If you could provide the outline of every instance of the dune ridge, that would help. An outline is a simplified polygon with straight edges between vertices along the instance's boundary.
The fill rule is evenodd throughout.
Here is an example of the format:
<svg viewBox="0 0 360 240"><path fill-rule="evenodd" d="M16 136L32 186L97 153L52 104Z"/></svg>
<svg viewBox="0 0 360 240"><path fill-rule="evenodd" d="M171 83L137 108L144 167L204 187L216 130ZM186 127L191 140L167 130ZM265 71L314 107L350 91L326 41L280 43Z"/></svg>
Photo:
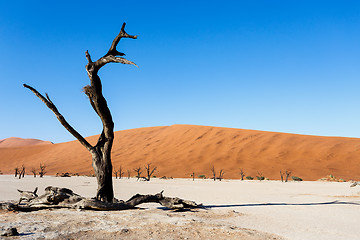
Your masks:
<svg viewBox="0 0 360 240"><path fill-rule="evenodd" d="M158 168L157 177L165 176L169 177L186 178L194 171L196 176L201 175L211 176L210 166L214 165L217 171L224 169L226 178L236 179L240 178L239 169L243 169L246 175L256 176L258 172L270 179L280 179L279 171L292 171L292 175L298 176L306 180L315 180L330 174L346 180L353 179L358 179L360 171L360 139L354 138L313 136L240 129L189 125L173 125L167 126L142 128L119 131L115 132L115 139L112 154L113 167L117 169L121 165L125 172L130 168L133 177L135 167L142 167L147 163L151 163ZM67 172L83 174L89 174L92 170L90 154L76 141L66 142L66 143L6 148L0 148L0 170L4 173L12 174L14 167L24 164L27 168L38 167L40 163L47 164L48 174ZM98 136L92 136L87 138L90 143L95 143Z"/></svg>
<svg viewBox="0 0 360 240"><path fill-rule="evenodd" d="M19 147L32 146L37 145L52 144L52 142L35 139L28 139L13 137L9 137L11 138L8 138L0 140L0 148Z"/></svg>

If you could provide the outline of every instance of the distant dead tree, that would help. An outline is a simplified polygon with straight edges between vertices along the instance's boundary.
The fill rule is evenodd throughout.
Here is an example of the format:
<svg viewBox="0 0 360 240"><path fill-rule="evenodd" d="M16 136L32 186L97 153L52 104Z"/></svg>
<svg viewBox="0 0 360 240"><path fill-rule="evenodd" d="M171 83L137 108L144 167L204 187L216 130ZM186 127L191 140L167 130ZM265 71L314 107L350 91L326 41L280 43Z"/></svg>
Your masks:
<svg viewBox="0 0 360 240"><path fill-rule="evenodd" d="M15 167L14 171L15 169L15 176L16 178L19 173L19 168L17 167Z"/></svg>
<svg viewBox="0 0 360 240"><path fill-rule="evenodd" d="M287 171L286 169L285 173L281 171L280 170L281 181L284 182L284 176L285 178L285 182L288 182L288 179L291 174L291 171Z"/></svg>
<svg viewBox="0 0 360 240"><path fill-rule="evenodd" d="M45 172L46 166L45 164L41 164L40 162L40 168L39 175L41 178L45 175L46 171Z"/></svg>
<svg viewBox="0 0 360 240"><path fill-rule="evenodd" d="M132 178L131 177L131 171L129 170L127 170L128 179Z"/></svg>
<svg viewBox="0 0 360 240"><path fill-rule="evenodd" d="M36 178L36 171L38 171L34 168L32 168L31 171L33 174L34 178Z"/></svg>
<svg viewBox="0 0 360 240"><path fill-rule="evenodd" d="M19 179L24 178L25 172L25 167L23 164L22 167L20 171L19 172Z"/></svg>
<svg viewBox="0 0 360 240"><path fill-rule="evenodd" d="M216 180L216 171L214 165L212 165L211 169L213 177L212 178L215 182Z"/></svg>
<svg viewBox="0 0 360 240"><path fill-rule="evenodd" d="M287 169L285 173L286 177L285 182L288 182L288 179L291 175L291 171L287 171Z"/></svg>
<svg viewBox="0 0 360 240"><path fill-rule="evenodd" d="M223 179L224 171L224 169L220 169L219 176L217 179L220 181Z"/></svg>
<svg viewBox="0 0 360 240"><path fill-rule="evenodd" d="M241 168L240 171L241 180L244 180L245 174L244 170Z"/></svg>
<svg viewBox="0 0 360 240"><path fill-rule="evenodd" d="M115 169L114 168L113 172L115 175L116 180L118 176L118 173L119 171Z"/></svg>
<svg viewBox="0 0 360 240"><path fill-rule="evenodd" d="M151 177L156 170L157 168L156 166L152 168L151 167L151 163L149 163L145 166L147 177L143 177L144 180L149 181L150 181Z"/></svg>
<svg viewBox="0 0 360 240"><path fill-rule="evenodd" d="M120 165L119 169L118 173L119 171L119 179L123 179L122 178L124 174L122 166Z"/></svg>
<svg viewBox="0 0 360 240"><path fill-rule="evenodd" d="M211 169L213 177L212 178L215 182L217 178L220 182L223 178L224 172L224 169L220 169L219 176L220 177L216 177L216 170L213 164L211 168Z"/></svg>
<svg viewBox="0 0 360 240"><path fill-rule="evenodd" d="M141 174L142 172L141 167L137 167L139 168L135 168L134 170L136 173L137 180L139 180L141 178Z"/></svg>
<svg viewBox="0 0 360 240"><path fill-rule="evenodd" d="M194 182L195 177L195 173L194 170L190 176L191 176L193 180Z"/></svg>

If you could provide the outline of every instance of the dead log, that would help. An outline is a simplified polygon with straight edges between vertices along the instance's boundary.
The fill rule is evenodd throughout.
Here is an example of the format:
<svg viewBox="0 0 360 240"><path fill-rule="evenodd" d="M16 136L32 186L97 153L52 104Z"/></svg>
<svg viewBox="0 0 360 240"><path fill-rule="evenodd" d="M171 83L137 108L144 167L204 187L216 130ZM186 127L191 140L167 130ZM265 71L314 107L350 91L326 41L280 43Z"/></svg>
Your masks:
<svg viewBox="0 0 360 240"><path fill-rule="evenodd" d="M74 193L71 189L48 186L50 187L45 188L45 193L40 196L36 196L32 195L33 198L25 202L23 202L21 197L19 203L9 202L0 204L1 208L14 211L22 211L26 212L54 208L71 208L106 211L111 210L122 210L133 209L137 206L144 203L158 203L167 208L174 210L184 210L201 207L203 205L198 204L193 201L186 200L176 197L167 197L163 196L163 191L154 195L145 195L137 194L130 198L129 200L125 201L115 199L111 202L100 201L95 198L86 198ZM29 191L24 191L18 190L22 193L36 193L36 191L33 192Z"/></svg>

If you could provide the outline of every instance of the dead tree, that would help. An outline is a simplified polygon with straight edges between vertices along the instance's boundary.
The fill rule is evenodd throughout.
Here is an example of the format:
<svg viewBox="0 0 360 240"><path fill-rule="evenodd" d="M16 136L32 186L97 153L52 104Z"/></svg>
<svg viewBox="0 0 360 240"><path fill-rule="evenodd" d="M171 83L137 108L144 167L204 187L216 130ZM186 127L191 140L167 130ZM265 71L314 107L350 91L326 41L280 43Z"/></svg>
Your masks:
<svg viewBox="0 0 360 240"><path fill-rule="evenodd" d="M16 178L19 173L19 168L17 167L15 167L14 171L15 169L15 176Z"/></svg>
<svg viewBox="0 0 360 240"><path fill-rule="evenodd" d="M146 181L150 181L151 179L151 177L156 170L158 168L156 167L151 168L151 163L148 163L145 167L147 176L142 178Z"/></svg>
<svg viewBox="0 0 360 240"><path fill-rule="evenodd" d="M23 164L22 167L20 171L19 172L19 179L24 178L25 172L25 167Z"/></svg>
<svg viewBox="0 0 360 240"><path fill-rule="evenodd" d="M45 174L46 173L45 168L46 170L46 165L45 164L41 164L40 162L40 168L39 175L41 179Z"/></svg>
<svg viewBox="0 0 360 240"><path fill-rule="evenodd" d="M141 178L141 174L142 172L141 167L137 167L139 168L135 168L134 170L136 173L137 180L139 180Z"/></svg>
<svg viewBox="0 0 360 240"><path fill-rule="evenodd" d="M84 87L84 92L88 96L90 104L95 112L101 120L103 129L96 144L92 145L66 121L50 98L47 93L45 97L32 87L25 84L23 86L33 92L55 115L59 121L65 128L69 132L88 150L92 157L92 163L97 180L98 186L96 197L91 199L86 199L74 193L69 189L53 187L47 187L44 195L38 197L33 199L26 205L7 203L0 203L0 207L8 209L26 211L36 210L53 207L57 208L64 207L79 207L87 209L108 210L121 210L128 209L145 202L157 202L164 206L174 209L179 209L199 207L196 203L178 198L170 198L162 196L162 192L155 195L143 195L137 194L125 202L116 200L114 196L112 177L111 151L114 138L114 125L111 113L102 92L102 84L98 73L101 68L109 63L118 63L136 65L132 62L122 57L126 54L120 52L116 49L119 42L122 38L129 38L136 39L137 36L130 35L125 32L125 23L124 23L119 34L114 39L107 53L102 57L96 61L92 61L90 54L86 50L85 55L88 62L86 66L86 70L90 81L90 85ZM138 178L142 172L139 167Z"/></svg>
<svg viewBox="0 0 360 240"><path fill-rule="evenodd" d="M30 90L45 103L48 108L53 111L59 121L90 153L92 157L92 163L97 180L98 186L96 197L96 199L108 202L112 201L114 197L112 178L112 173L111 152L114 136L114 124L112 118L112 116L102 92L102 84L99 76L98 75L99 70L108 63L119 63L136 65L132 62L122 57L125 54L120 52L116 49L121 38L129 38L136 39L137 36L130 35L125 32L125 23L124 23L119 34L114 39L107 53L102 57L96 61L92 61L91 56L87 50L85 54L88 61L86 68L90 81L90 85L84 87L84 91L88 98L93 109L100 118L102 122L103 129L96 144L93 146L65 120L47 94L46 93L46 98L35 89L25 84L23 85Z"/></svg>
<svg viewBox="0 0 360 240"><path fill-rule="evenodd" d="M285 174L286 176L285 181L286 182L288 182L288 178L290 177L291 173L291 171L287 171L286 169Z"/></svg>
<svg viewBox="0 0 360 240"><path fill-rule="evenodd" d="M212 178L215 182L216 180L216 171L214 165L212 165L211 169L213 177Z"/></svg>
<svg viewBox="0 0 360 240"><path fill-rule="evenodd" d="M132 178L131 177L131 170L127 170L128 179Z"/></svg>
<svg viewBox="0 0 360 240"><path fill-rule="evenodd" d="M240 170L241 180L244 180L245 174L244 170L241 168Z"/></svg>
<svg viewBox="0 0 360 240"><path fill-rule="evenodd" d="M119 179L123 179L122 178L124 174L122 166L120 164L119 171Z"/></svg>
<svg viewBox="0 0 360 240"><path fill-rule="evenodd" d="M118 173L119 171L115 169L113 171L115 175L116 180L118 176Z"/></svg>
<svg viewBox="0 0 360 240"><path fill-rule="evenodd" d="M190 176L191 176L193 180L194 182L195 177L195 173L194 170Z"/></svg>
<svg viewBox="0 0 360 240"><path fill-rule="evenodd" d="M219 176L217 179L220 181L223 179L224 171L223 169L220 169Z"/></svg>
<svg viewBox="0 0 360 240"><path fill-rule="evenodd" d="M34 168L32 168L31 171L33 174L34 178L36 178L36 171L38 171Z"/></svg>

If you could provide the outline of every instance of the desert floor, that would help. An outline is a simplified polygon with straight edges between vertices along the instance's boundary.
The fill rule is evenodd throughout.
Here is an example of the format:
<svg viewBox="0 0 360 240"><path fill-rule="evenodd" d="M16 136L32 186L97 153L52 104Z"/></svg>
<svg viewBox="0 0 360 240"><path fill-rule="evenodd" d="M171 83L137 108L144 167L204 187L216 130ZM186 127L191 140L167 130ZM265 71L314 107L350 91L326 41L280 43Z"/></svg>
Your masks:
<svg viewBox="0 0 360 240"><path fill-rule="evenodd" d="M114 179L114 187L116 198L126 200L136 193L147 194L154 194L164 190L164 196L175 196L205 204L204 208L187 212L174 212L155 204L142 204L140 209L123 211L82 211L71 209L45 210L28 213L16 213L3 210L0 213L0 231L15 226L21 235L17 237L9 237L9 239L300 239L337 239L360 239L360 186L350 188L351 183L325 182L292 182L284 183L277 181L251 181L229 180L218 181L194 179L173 179L169 180L153 179L149 182L139 181L133 179ZM38 193L42 194L47 186L66 187L83 196L94 197L96 190L96 179L91 177L79 177L63 178L48 176L41 178L34 178L28 175L23 179L17 179L12 176L0 175L0 201L17 200L19 195L16 189L29 190L39 187Z"/></svg>

